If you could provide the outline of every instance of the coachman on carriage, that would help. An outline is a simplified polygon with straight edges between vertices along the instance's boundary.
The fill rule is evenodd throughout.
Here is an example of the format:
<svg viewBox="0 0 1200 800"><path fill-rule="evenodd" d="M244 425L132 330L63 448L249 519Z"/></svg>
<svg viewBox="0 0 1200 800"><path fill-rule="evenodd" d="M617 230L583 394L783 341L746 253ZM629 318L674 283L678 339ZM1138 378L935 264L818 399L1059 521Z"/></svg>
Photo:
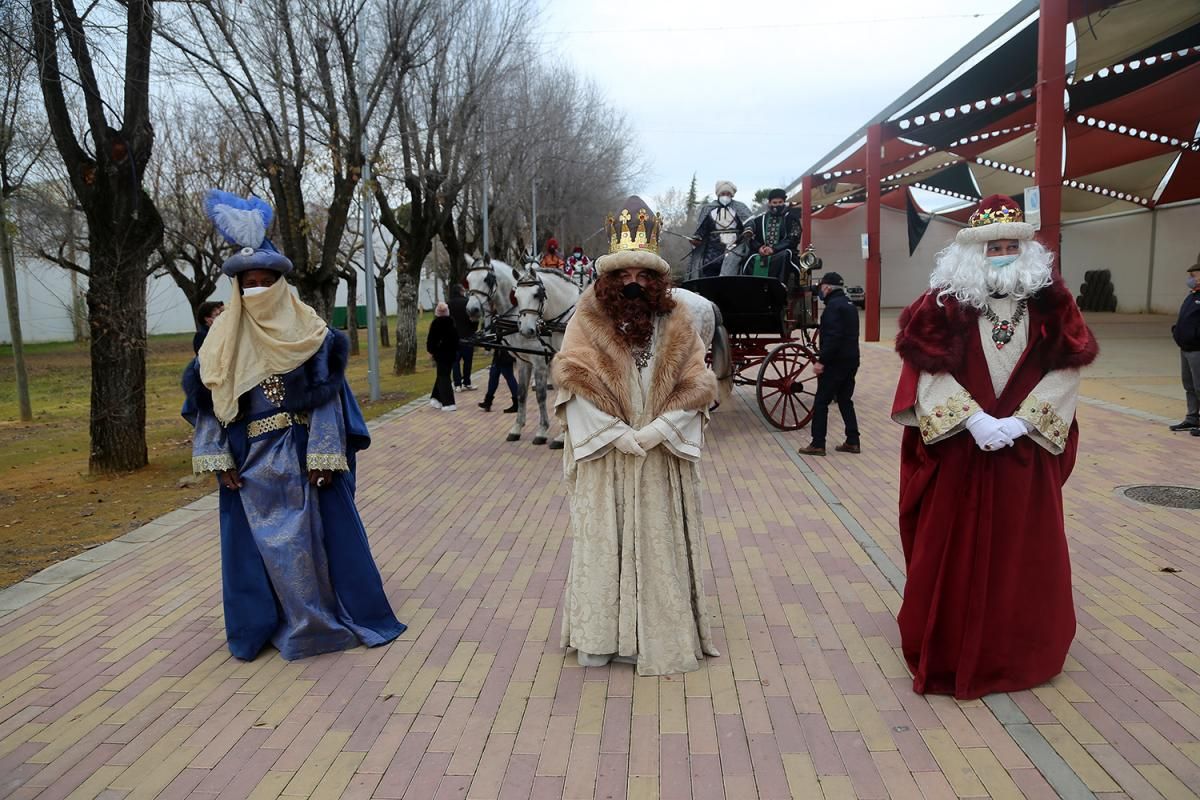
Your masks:
<svg viewBox="0 0 1200 800"><path fill-rule="evenodd" d="M730 338L733 382L739 385L755 385L759 409L773 425L783 430L797 430L811 420L817 378L812 368L816 358L815 341L818 321L817 298L811 284L813 271L821 268L821 260L810 250L798 255L800 226L797 213L788 207L783 190L772 191L767 212L746 222L741 229L740 242L717 262L710 261L701 268L698 276L686 280L682 286L717 305ZM695 250L701 250L705 244L702 240Z"/></svg>

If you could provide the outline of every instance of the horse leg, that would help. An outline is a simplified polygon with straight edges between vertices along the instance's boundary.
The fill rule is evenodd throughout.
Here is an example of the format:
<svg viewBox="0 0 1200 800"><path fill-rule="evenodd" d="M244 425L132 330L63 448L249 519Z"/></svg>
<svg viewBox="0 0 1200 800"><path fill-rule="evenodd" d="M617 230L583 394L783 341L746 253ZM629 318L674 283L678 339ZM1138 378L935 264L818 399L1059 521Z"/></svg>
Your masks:
<svg viewBox="0 0 1200 800"><path fill-rule="evenodd" d="M538 428L532 443L536 445L542 445L547 444L549 423L546 406L547 394L547 388L549 373L548 367L539 366L535 372L535 394L537 399L540 415Z"/></svg>
<svg viewBox="0 0 1200 800"><path fill-rule="evenodd" d="M519 441L525 422L526 412L526 403L532 369L531 365L521 361L518 375L517 410L514 422L505 440L510 442Z"/></svg>

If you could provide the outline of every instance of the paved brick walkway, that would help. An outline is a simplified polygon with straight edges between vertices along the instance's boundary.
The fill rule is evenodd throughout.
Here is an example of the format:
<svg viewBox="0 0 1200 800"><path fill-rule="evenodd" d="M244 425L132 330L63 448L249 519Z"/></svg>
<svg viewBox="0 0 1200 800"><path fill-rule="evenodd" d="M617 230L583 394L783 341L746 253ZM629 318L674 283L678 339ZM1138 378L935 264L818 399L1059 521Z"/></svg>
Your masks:
<svg viewBox="0 0 1200 800"><path fill-rule="evenodd" d="M862 455L799 459L793 452L805 434L773 434L743 398L717 415L705 460L707 532L713 567L706 580L722 655L688 677L638 678L628 665L583 670L557 646L558 606L567 566L568 521L558 453L502 440L509 416L477 414L470 394L455 415L423 409L383 424L360 464L360 504L387 587L410 633L390 646L286 663L270 652L249 664L231 660L223 643L216 513L204 501L122 546L132 552L79 578L62 568L31 603L0 618L0 795L21 798L103 797L660 798L907 797L1196 797L1200 769L1200 512L1149 508L1117 498L1114 486L1154 482L1194 482L1199 441L1104 407L1082 406L1083 449L1066 497L1080 628L1065 674L1043 688L966 703L915 696L900 658L894 616L903 579L895 525L898 429L885 418L896 370L893 355L868 347L858 395L866 448Z"/></svg>

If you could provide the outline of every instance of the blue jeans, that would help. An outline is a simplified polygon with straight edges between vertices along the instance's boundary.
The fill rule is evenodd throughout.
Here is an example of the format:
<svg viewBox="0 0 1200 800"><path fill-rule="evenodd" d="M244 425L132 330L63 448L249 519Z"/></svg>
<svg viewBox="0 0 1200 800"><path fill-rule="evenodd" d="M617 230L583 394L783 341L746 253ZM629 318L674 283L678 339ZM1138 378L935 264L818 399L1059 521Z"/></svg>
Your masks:
<svg viewBox="0 0 1200 800"><path fill-rule="evenodd" d="M483 402L490 406L494 399L499 383L500 377L504 378L512 396L513 405L515 404L518 390L518 383L514 374L514 366L511 362L503 364L493 360L489 370L489 376L487 388Z"/></svg>
<svg viewBox="0 0 1200 800"><path fill-rule="evenodd" d="M452 367L452 375L454 386L458 388L471 387L471 377L474 346L470 344L460 344L457 356Z"/></svg>

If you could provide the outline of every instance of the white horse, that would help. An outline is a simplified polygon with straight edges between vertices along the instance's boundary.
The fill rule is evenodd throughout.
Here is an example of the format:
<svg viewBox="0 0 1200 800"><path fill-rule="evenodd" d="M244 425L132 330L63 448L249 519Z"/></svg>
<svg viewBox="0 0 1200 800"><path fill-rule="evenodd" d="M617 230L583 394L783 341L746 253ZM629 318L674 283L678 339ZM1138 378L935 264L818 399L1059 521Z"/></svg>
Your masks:
<svg viewBox="0 0 1200 800"><path fill-rule="evenodd" d="M583 291L579 283L559 270L542 268L531 260L519 274L514 294L516 302L518 337L529 344L529 349L540 351L542 355L527 353L517 355L531 362L534 387L540 415L538 431L533 440L534 444L546 444L550 421L547 406L547 396L550 379L550 361L561 347L566 326ZM507 439L513 441L518 440L526 418L528 385L521 385L517 401L517 417ZM550 442L550 449L560 449L564 446L562 432Z"/></svg>
<svg viewBox="0 0 1200 800"><path fill-rule="evenodd" d="M526 415L526 400L531 383L538 387L539 407L541 414L540 424L533 440L533 444L544 444L548 441L549 416L545 406L546 387L549 383L549 357L521 351L542 351L546 349L537 338L524 335L517 329L517 309L512 303L521 272L506 263L486 257L472 262L467 274L468 295L467 312L471 319L480 321L482 330L491 330L505 347L515 348L511 351L517 362L518 391L517 396L518 412L506 440L517 442L520 438ZM550 446L556 449L562 447L561 438Z"/></svg>

